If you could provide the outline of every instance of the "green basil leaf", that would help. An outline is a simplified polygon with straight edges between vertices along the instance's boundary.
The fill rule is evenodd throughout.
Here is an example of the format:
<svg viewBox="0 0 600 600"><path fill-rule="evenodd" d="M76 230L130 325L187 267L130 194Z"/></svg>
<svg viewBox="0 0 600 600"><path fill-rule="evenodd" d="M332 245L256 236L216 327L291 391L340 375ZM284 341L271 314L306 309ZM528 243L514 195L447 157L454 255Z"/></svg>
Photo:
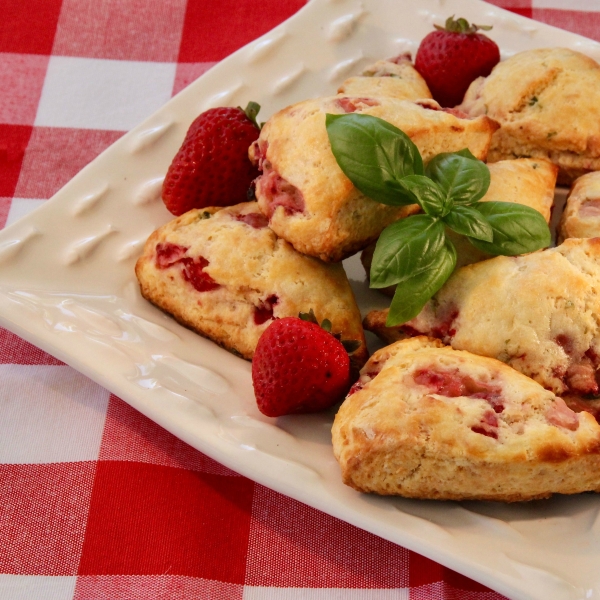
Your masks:
<svg viewBox="0 0 600 600"><path fill-rule="evenodd" d="M381 119L368 115L352 113L341 115L326 114L326 126L332 151L340 168L358 190L367 196L379 202L390 205L405 205L414 203L414 199L398 182L407 175L423 175L423 163L419 150L406 134L391 124Z"/></svg>
<svg viewBox="0 0 600 600"><path fill-rule="evenodd" d="M453 153L473 160L479 160L472 153L468 148L465 148L461 150Z"/></svg>
<svg viewBox="0 0 600 600"><path fill-rule="evenodd" d="M452 200L445 195L440 186L429 178L422 175L411 175L403 178L400 182L403 187L414 197L416 203L428 214L434 216L442 216L448 213L452 206Z"/></svg>
<svg viewBox="0 0 600 600"><path fill-rule="evenodd" d="M414 215L393 223L385 229L379 237L373 257L370 274L370 288L381 288L396 284L421 272L428 267L443 245L445 239L444 226L440 220L427 215Z"/></svg>
<svg viewBox="0 0 600 600"><path fill-rule="evenodd" d="M445 224L457 233L486 242L492 242L494 237L494 231L491 225L481 213L473 207L458 205L453 208L443 219Z"/></svg>
<svg viewBox="0 0 600 600"><path fill-rule="evenodd" d="M455 248L449 240L445 240L442 246L429 263L427 268L413 274L399 283L390 307L386 323L387 326L400 325L417 316L427 302L442 286L450 276L455 268L457 257Z"/></svg>
<svg viewBox="0 0 600 600"><path fill-rule="evenodd" d="M506 255L510 256L528 253L547 247L551 241L551 236L549 228L543 216L537 211L529 207L517 203L495 202L479 202L472 207L481 213L492 227L494 233L493 242L489 243L469 237L469 239L475 247L492 255Z"/></svg>
<svg viewBox="0 0 600 600"><path fill-rule="evenodd" d="M455 205L460 204L470 205L476 202L484 196L490 186L490 175L488 167L482 161L476 160L467 148L456 153L443 153L436 156L427 164L426 175L438 183L445 194L452 198Z"/></svg>

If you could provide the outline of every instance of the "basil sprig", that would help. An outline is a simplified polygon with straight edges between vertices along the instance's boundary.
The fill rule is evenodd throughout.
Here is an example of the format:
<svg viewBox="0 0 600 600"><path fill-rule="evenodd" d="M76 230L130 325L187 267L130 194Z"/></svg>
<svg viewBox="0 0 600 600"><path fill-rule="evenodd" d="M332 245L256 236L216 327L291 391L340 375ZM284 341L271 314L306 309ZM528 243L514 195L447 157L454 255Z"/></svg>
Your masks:
<svg viewBox="0 0 600 600"><path fill-rule="evenodd" d="M466 237L475 247L492 255L514 255L532 252L548 246L552 238L547 224L540 212L523 205L503 202L478 202L487 193L490 183L489 168L466 149L453 153L437 154L425 167L419 150L406 134L386 121L369 115L353 113L341 115L326 114L326 125L332 151L342 171L363 194L381 203L394 206L418 204L424 213L411 216L393 223L382 232L374 252L370 276L372 289L397 285L386 324L390 326L401 324L417 316L425 304L442 286L454 270L456 263L456 250L446 235L446 227Z"/></svg>

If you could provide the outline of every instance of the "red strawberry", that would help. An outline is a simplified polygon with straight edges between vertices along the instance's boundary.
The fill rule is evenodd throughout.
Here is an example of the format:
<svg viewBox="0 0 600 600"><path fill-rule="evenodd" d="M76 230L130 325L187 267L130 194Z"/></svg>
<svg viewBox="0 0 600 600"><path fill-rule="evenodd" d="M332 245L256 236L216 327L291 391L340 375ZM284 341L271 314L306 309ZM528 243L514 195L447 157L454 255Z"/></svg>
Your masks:
<svg viewBox="0 0 600 600"><path fill-rule="evenodd" d="M300 315L304 318L290 317L275 320L260 337L252 362L252 376L255 394L259 410L267 416L274 417L295 413L315 412L326 409L342 400L350 388L350 360L344 345L333 335L314 322L302 319L314 317L311 310L311 315Z"/></svg>
<svg viewBox="0 0 600 600"><path fill-rule="evenodd" d="M249 188L252 182L259 174L248 158L248 148L258 137L260 132L255 120L260 105L251 102L246 109L227 107L210 109L197 117L191 125L181 147L171 163L163 184L162 197L167 209L175 215L180 215L194 208L202 208L210 206L229 206L246 201Z"/></svg>
<svg viewBox="0 0 600 600"><path fill-rule="evenodd" d="M500 53L497 44L486 36L476 32L480 30L490 30L491 26L470 25L465 19L449 17L444 27L435 26L437 31L429 33L421 42L415 60L415 67L425 80L434 98L444 107L453 107L461 103L468 87L477 77L489 75L492 69L500 60Z"/></svg>

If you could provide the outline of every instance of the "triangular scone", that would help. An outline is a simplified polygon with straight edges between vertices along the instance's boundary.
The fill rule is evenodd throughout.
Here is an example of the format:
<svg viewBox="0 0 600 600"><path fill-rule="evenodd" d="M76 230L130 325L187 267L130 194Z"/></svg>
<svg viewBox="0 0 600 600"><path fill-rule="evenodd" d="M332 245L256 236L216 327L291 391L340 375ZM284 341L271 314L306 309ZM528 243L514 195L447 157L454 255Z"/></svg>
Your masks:
<svg viewBox="0 0 600 600"><path fill-rule="evenodd" d="M325 124L325 114L363 113L382 118L405 132L418 147L425 162L438 153L468 148L479 158L485 158L495 123L486 117L471 119L461 118L443 109L433 100L424 100L425 106L406 100L390 98L339 96L309 100L290 106L271 117L263 127L259 139L250 147L250 156L263 173L256 181L256 195L260 209L269 219L270 227L299 251L329 262L338 262L373 242L388 224L415 211L417 205L401 207L384 205L366 197L355 188L339 167L331 150Z"/></svg>
<svg viewBox="0 0 600 600"><path fill-rule="evenodd" d="M600 121L598 117L598 105L600 101L600 65L587 56L567 48L542 48L521 52L499 63L487 78L479 78L471 84L459 108L472 116L485 114L499 123L502 127L494 134L488 160L492 161L522 156L550 158L560 169L559 182L567 183L586 172L600 170Z"/></svg>
<svg viewBox="0 0 600 600"><path fill-rule="evenodd" d="M427 499L520 501L548 497L554 493L570 494L588 491L600 491L600 426L590 414L572 412L562 400L532 380L498 361L445 347L437 340L422 337L398 342L375 353L361 371L361 378L350 391L335 418L332 432L334 453L340 464L344 483L360 491Z"/></svg>
<svg viewBox="0 0 600 600"><path fill-rule="evenodd" d="M360 76L355 76L348 79L338 88L338 93L358 97L392 97L402 99L414 100L427 98L431 99L432 95L424 79L414 67L410 54L404 54L388 60L381 60L366 68Z"/></svg>
<svg viewBox="0 0 600 600"><path fill-rule="evenodd" d="M558 247L518 257L498 257L458 269L414 319L396 328L396 335L427 335L438 338L455 348L498 359L537 381L557 394L598 395L600 375L600 238L584 239L570 238ZM386 313L377 313L364 319L366 329L385 321Z"/></svg>
<svg viewBox="0 0 600 600"><path fill-rule="evenodd" d="M488 165L490 173L490 185L488 191L480 201L499 201L522 204L540 212L549 224L554 200L555 187L558 168L547 159L536 159L522 158L497 162ZM456 234L448 228L445 233L457 250L457 261L456 268L484 260L489 259L490 255L476 248L463 236ZM375 243L362 250L361 261L369 278ZM393 285L379 290L392 297L397 286Z"/></svg>
<svg viewBox="0 0 600 600"><path fill-rule="evenodd" d="M559 241L574 237L579 238L588 238L600 236L600 172L593 172L578 178L573 184L567 198L565 209L562 215L559 227Z"/></svg>
<svg viewBox="0 0 600 600"><path fill-rule="evenodd" d="M258 211L255 201L219 210L211 215L211 210L192 210L163 226L150 236L136 265L136 272L143 296L187 326L246 359L251 359L260 336L274 318L293 316L313 310L319 322L327 318L332 324L332 332L341 334L342 339L360 341L360 346L351 356L352 365L360 367L368 357L360 315L349 282L341 265L330 265L300 254L268 228L266 218Z"/></svg>

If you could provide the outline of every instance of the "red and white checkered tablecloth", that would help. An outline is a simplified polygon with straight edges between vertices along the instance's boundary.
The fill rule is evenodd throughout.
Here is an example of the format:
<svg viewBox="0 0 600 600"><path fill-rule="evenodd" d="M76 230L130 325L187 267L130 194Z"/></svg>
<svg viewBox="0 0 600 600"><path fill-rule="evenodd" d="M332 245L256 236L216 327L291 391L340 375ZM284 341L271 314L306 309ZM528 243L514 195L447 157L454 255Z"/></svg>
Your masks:
<svg viewBox="0 0 600 600"><path fill-rule="evenodd" d="M502 600L500 595L425 558L283 496L234 473L180 441L81 374L8 332L0 329L0 600L49 599L53 600L146 599L342 600L441 599ZM14 221L46 201L87 163L211 66L297 11L306 0L217 0L0 0L0 228ZM498 0L494 3L520 14L600 40L600 0L580 0L583 10L573 10L568 0Z"/></svg>

